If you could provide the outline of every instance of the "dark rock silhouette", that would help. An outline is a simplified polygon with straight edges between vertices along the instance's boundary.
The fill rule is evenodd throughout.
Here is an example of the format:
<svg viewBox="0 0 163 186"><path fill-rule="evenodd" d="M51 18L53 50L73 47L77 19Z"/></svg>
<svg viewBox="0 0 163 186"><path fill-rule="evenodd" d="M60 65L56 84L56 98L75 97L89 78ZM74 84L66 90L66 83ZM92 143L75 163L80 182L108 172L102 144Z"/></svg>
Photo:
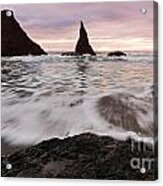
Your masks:
<svg viewBox="0 0 163 186"><path fill-rule="evenodd" d="M82 21L81 22L80 31L79 35L80 33L79 38L75 49L75 53L79 55L88 54L92 55L96 55L96 54L89 43L88 35L87 34L86 30Z"/></svg>
<svg viewBox="0 0 163 186"><path fill-rule="evenodd" d="M153 180L157 179L157 158L153 163L151 168L149 170L148 165L145 165L146 170L145 174L141 174L140 169L135 169L131 166L130 161L135 157L154 158L154 153L151 146L143 143L143 141L141 145L142 150L138 150L138 147L140 147L140 142L132 141L130 138L126 141L119 141L107 136L98 136L90 133L87 133L63 139L59 139L55 138L47 141L44 141L37 145L28 148L24 150L19 151L7 156L2 156L1 161L1 173L2 177L33 177L40 178L38 177L57 178L68 178L91 179L104 179L117 180L115 179L124 180ZM6 169L6 163L12 164L12 169ZM131 150L131 144L134 143L134 148L135 149ZM144 144L146 150L144 150Z"/></svg>
<svg viewBox="0 0 163 186"><path fill-rule="evenodd" d="M31 40L28 36L23 30L19 24L15 19L13 11L5 9L1 11L1 55L4 56L13 56L30 55L28 54L34 55L38 55L47 54L40 46Z"/></svg>
<svg viewBox="0 0 163 186"><path fill-rule="evenodd" d="M64 52L60 55L65 56L77 56L78 54L74 52L70 51L71 52Z"/></svg>
<svg viewBox="0 0 163 186"><path fill-rule="evenodd" d="M114 56L120 57L121 56L127 56L127 54L121 51L113 51L115 52L110 52L108 55L109 57Z"/></svg>

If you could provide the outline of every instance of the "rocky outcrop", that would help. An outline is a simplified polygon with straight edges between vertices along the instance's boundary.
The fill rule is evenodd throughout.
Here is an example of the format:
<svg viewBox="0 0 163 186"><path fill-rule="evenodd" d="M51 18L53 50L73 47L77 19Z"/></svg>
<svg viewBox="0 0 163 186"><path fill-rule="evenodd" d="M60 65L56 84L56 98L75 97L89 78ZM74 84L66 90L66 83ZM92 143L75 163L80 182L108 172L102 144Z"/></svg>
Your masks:
<svg viewBox="0 0 163 186"><path fill-rule="evenodd" d="M107 55L110 57L115 56L119 57L122 56L127 56L127 54L121 51L113 51L115 52L111 52Z"/></svg>
<svg viewBox="0 0 163 186"><path fill-rule="evenodd" d="M81 22L80 30L79 34L79 38L75 49L75 53L79 55L88 54L92 55L96 55L96 54L93 49L91 45L90 46L88 36L86 30L82 21Z"/></svg>
<svg viewBox="0 0 163 186"><path fill-rule="evenodd" d="M40 46L31 40L28 36L23 30L19 24L15 19L13 11L9 10L2 10L1 13L1 55L4 56L13 56L30 55L28 54L34 55L38 55L47 54Z"/></svg>
<svg viewBox="0 0 163 186"><path fill-rule="evenodd" d="M135 169L131 166L131 162L132 158L137 158L141 160L144 158L154 158L154 154L151 146L146 145L146 151L142 151L138 149L140 142L138 143L129 139L126 141L118 141L106 136L99 136L89 133L85 133L73 137L69 137L65 139L59 139L55 138L41 143L35 146L14 153L6 157L2 157L2 162L1 166L2 168L1 175L4 177L36 177L59 178L69 178L92 179L109 179L113 180L118 179L125 180L152 180L157 179L157 158L151 169L147 169L147 170L144 174L140 173L140 169ZM6 169L6 166L9 162L12 165L12 169ZM131 149L133 142L135 148ZM143 142L140 147L144 148Z"/></svg>
<svg viewBox="0 0 163 186"><path fill-rule="evenodd" d="M65 56L77 56L78 54L74 52L64 52L60 55Z"/></svg>

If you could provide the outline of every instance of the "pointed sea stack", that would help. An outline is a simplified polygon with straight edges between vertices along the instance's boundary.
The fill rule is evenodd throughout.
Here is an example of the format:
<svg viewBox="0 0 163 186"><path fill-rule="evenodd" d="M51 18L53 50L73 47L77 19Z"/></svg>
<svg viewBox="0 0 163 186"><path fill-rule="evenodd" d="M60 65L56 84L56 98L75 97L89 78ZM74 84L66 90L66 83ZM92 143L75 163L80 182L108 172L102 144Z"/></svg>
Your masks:
<svg viewBox="0 0 163 186"><path fill-rule="evenodd" d="M31 40L23 30L19 24L15 19L13 11L5 9L7 10L1 10L1 55L4 56L13 56L32 55L40 55L47 54L40 46Z"/></svg>
<svg viewBox="0 0 163 186"><path fill-rule="evenodd" d="M81 21L80 31L80 35L76 46L75 53L79 55L88 54L92 55L96 55L96 54L93 49L89 43L89 41L87 33L84 26L83 22Z"/></svg>

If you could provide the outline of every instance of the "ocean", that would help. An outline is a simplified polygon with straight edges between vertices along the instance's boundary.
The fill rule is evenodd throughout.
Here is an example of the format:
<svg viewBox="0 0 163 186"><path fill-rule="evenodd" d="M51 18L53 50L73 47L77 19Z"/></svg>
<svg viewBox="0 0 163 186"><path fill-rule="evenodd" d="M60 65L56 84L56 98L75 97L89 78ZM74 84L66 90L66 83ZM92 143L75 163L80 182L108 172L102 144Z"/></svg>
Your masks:
<svg viewBox="0 0 163 186"><path fill-rule="evenodd" d="M154 124L153 111L154 73L154 65L155 61L151 52L137 52L127 52L127 57L107 57L106 53L101 53L96 56L62 56L59 54L51 54L42 56L2 57L1 93L2 117L1 134L3 141L11 145L22 146L27 146L36 144L44 140L56 137L63 138L86 132L110 136L116 139L125 140L129 137L136 139L151 141L153 137Z"/></svg>

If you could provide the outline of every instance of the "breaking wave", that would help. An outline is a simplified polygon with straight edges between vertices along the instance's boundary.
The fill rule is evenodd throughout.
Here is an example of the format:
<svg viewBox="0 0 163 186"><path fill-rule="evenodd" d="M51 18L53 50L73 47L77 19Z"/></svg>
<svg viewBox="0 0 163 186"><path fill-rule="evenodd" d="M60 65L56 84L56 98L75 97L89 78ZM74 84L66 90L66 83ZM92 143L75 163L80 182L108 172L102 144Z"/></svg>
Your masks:
<svg viewBox="0 0 163 186"><path fill-rule="evenodd" d="M3 139L11 144L18 145L33 145L45 139L56 137L62 138L86 132L90 132L98 134L111 136L117 139L124 140L130 137L140 140L145 140L150 143L153 139L155 128L153 114L153 71L152 56L143 56L135 57L131 55L124 59L114 58L109 58L106 56L100 56L93 57L89 56L79 57L71 57L56 55L49 55L36 57L30 56L2 58L2 130L1 134Z"/></svg>

